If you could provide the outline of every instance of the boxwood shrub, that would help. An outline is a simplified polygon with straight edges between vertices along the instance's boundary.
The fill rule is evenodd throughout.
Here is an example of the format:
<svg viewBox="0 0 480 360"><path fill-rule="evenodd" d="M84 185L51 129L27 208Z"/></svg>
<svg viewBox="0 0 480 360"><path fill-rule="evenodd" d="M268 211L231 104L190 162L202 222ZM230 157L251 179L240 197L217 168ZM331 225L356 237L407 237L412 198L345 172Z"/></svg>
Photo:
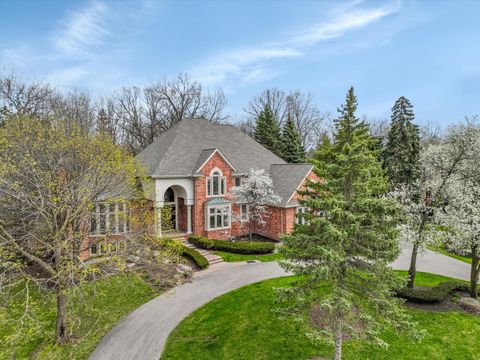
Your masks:
<svg viewBox="0 0 480 360"><path fill-rule="evenodd" d="M432 303L437 303L443 301L450 294L455 291L468 291L469 289L468 284L453 280L443 282L434 287L419 287L411 289L412 288L401 288L396 291L396 295L401 298L403 298L416 303L421 303L425 304Z"/></svg>
<svg viewBox="0 0 480 360"><path fill-rule="evenodd" d="M275 247L274 243L270 242L230 242L222 240L216 240L210 239L196 235L189 235L188 241L198 247L209 250L214 250L247 255L252 254L266 254L274 252Z"/></svg>
<svg viewBox="0 0 480 360"><path fill-rule="evenodd" d="M171 248L182 256L188 258L194 262L200 269L204 269L209 266L209 262L204 256L194 249L185 246L179 242L169 238L161 238L157 240L160 248Z"/></svg>
<svg viewBox="0 0 480 360"><path fill-rule="evenodd" d="M205 269L209 266L209 262L208 261L204 256L194 249L189 248L185 246L181 245L182 256L184 256L190 259L194 262L195 262L197 266L201 269Z"/></svg>

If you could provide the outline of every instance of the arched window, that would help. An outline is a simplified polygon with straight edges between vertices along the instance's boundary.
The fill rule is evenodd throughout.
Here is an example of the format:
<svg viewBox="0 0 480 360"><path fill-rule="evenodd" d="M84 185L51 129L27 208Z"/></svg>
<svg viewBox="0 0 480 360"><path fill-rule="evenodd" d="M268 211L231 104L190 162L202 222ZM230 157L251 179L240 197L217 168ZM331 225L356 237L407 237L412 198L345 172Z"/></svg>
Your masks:
<svg viewBox="0 0 480 360"><path fill-rule="evenodd" d="M207 178L207 196L218 196L225 195L226 191L226 180L222 173L222 171L216 168L211 171L210 175L211 176Z"/></svg>

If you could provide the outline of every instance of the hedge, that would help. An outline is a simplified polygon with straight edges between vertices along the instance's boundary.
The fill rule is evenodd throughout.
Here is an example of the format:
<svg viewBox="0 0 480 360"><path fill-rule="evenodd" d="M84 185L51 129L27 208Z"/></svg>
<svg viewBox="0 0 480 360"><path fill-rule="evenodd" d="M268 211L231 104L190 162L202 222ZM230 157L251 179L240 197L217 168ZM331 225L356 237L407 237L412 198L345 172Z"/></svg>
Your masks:
<svg viewBox="0 0 480 360"><path fill-rule="evenodd" d="M426 304L431 303L437 303L445 300L448 295L455 291L469 291L469 285L458 281L453 280L443 282L434 287L421 287L410 289L412 288L401 288L396 291L396 296L402 298L406 299L413 302Z"/></svg>
<svg viewBox="0 0 480 360"><path fill-rule="evenodd" d="M198 247L209 250L214 250L227 252L241 254L252 255L273 253L275 247L274 243L270 242L230 242L222 240L216 240L210 239L196 235L189 235L188 241Z"/></svg>
<svg viewBox="0 0 480 360"><path fill-rule="evenodd" d="M194 249L189 248L178 242L170 238L162 238L158 240L161 247L169 247L178 251L180 255L188 258L194 262L200 269L204 269L209 266L209 262L204 256Z"/></svg>
<svg viewBox="0 0 480 360"><path fill-rule="evenodd" d="M200 269L205 269L209 266L209 262L208 261L204 256L194 249L189 248L185 246L181 245L181 255L186 257L190 259L195 262Z"/></svg>

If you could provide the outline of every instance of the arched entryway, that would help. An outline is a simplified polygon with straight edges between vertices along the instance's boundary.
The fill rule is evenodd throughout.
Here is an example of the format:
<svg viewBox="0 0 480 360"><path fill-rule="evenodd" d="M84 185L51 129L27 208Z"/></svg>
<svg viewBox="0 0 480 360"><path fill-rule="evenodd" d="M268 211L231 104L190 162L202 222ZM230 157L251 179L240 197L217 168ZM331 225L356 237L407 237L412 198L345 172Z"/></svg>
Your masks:
<svg viewBox="0 0 480 360"><path fill-rule="evenodd" d="M174 231L178 230L178 226L177 209L178 206L177 201L177 197L173 188L169 187L164 194L164 205L162 209L162 231L167 232Z"/></svg>
<svg viewBox="0 0 480 360"><path fill-rule="evenodd" d="M168 235L168 233L175 232L192 233L192 209L194 201L193 198L193 183L191 179L156 179L155 189L156 197L155 203L156 213L156 229L157 235L162 236Z"/></svg>

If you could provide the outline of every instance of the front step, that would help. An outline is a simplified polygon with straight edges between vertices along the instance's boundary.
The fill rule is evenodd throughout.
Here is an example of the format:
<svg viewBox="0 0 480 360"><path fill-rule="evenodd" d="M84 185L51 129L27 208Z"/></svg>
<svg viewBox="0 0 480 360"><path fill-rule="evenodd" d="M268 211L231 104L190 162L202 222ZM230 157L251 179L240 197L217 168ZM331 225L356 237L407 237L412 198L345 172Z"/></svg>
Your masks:
<svg viewBox="0 0 480 360"><path fill-rule="evenodd" d="M220 263L224 261L222 257L219 256L212 253L211 251L204 249L199 248L193 244L189 243L188 241L184 240L183 242L182 240L182 245L195 250L205 257L209 263L209 265L212 265Z"/></svg>

